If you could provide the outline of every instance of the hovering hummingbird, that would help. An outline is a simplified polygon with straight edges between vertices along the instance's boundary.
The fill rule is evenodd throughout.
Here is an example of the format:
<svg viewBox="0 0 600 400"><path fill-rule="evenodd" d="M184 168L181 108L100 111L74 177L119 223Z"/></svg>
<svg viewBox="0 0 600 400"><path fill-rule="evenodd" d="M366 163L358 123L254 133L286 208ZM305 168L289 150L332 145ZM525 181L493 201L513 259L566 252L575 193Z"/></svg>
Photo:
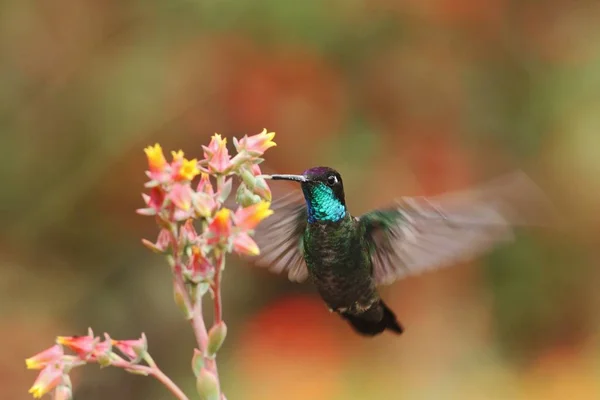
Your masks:
<svg viewBox="0 0 600 400"><path fill-rule="evenodd" d="M433 197L408 197L397 200L393 206L371 211L358 217L352 216L346 206L342 176L330 167L317 167L306 170L302 175L271 175L270 179L300 182L302 191L293 192L273 203L274 214L266 219L257 229L256 239L261 251L255 262L278 273L286 271L290 280L302 282L310 278L329 309L348 321L355 331L366 336L375 336L387 329L399 335L404 330L393 312L382 300L377 290L378 285L389 284L402 277L465 260L481 254L499 243L512 240L512 225L531 224L528 212L523 213L523 205L539 214L547 205L541 191L521 172L508 175L475 189Z"/></svg>

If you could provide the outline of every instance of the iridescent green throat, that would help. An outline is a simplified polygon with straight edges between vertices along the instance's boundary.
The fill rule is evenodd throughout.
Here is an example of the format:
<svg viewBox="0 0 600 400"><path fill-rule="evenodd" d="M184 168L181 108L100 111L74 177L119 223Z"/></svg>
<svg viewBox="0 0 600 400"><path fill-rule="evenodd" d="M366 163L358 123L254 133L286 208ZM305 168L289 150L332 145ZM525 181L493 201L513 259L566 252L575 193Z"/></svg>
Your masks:
<svg viewBox="0 0 600 400"><path fill-rule="evenodd" d="M336 196L331 188L322 183L319 183L315 185L305 186L303 184L303 190L306 201L308 213L308 223L321 222L335 222L341 220L346 214L346 207Z"/></svg>

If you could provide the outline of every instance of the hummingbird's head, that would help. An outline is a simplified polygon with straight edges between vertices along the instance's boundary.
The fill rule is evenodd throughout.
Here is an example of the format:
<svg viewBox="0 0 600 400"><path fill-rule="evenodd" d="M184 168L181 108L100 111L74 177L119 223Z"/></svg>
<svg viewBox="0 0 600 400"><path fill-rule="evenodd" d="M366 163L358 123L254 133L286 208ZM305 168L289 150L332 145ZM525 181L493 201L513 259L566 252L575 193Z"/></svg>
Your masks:
<svg viewBox="0 0 600 400"><path fill-rule="evenodd" d="M315 167L304 171L302 175L272 175L271 178L275 180L287 180L300 182L307 206L308 212L308 219L311 223L316 221L323 222L334 222L343 218L346 213L345 197L341 175L334 169L327 167Z"/></svg>

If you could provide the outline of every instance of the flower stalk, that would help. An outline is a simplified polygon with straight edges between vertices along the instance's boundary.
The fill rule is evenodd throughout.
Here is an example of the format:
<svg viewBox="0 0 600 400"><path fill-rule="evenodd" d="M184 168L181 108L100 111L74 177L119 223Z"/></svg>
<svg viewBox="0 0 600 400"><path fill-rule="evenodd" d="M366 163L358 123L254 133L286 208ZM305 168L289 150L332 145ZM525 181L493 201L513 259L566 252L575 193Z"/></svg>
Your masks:
<svg viewBox="0 0 600 400"><path fill-rule="evenodd" d="M146 206L136 211L141 215L154 217L160 230L156 242L143 239L141 243L152 251L165 256L171 269L174 301L190 322L197 342L192 355L192 370L196 379L196 387L201 399L226 400L220 384L216 357L227 336L227 327L223 319L222 296L222 284L227 254L257 255L260 250L252 238L255 227L272 213L270 209L271 192L262 176L259 165L266 150L276 145L273 141L275 133L264 131L259 134L232 140L238 154L231 158L227 146L227 139L218 134L213 135L208 146L203 146L204 159L187 159L183 151L172 152L170 163L166 158L160 145L149 146L144 150L148 160L147 181L144 186L149 192L142 195ZM73 396L69 375L70 369L90 363L121 368L131 373L152 376L159 381L178 399L189 399L186 395L157 365L148 352L145 334L135 340L112 340L106 333L103 340L94 336L90 329L88 336L58 337L56 345L27 360L27 367L31 369L43 369L30 391L36 398L53 391L55 398L68 400ZM203 298L209 291L213 301L213 319L209 330L203 313ZM234 212L224 205L231 194L233 177L241 182L234 196L239 206ZM65 347L76 354L65 355ZM193 189L193 181L198 181Z"/></svg>

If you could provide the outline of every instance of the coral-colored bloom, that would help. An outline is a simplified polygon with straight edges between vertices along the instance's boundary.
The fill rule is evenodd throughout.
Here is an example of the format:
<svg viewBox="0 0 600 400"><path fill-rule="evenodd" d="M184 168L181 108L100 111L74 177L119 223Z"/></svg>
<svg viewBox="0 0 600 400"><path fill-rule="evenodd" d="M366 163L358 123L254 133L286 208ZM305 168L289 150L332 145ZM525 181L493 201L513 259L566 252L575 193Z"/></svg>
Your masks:
<svg viewBox="0 0 600 400"><path fill-rule="evenodd" d="M145 334L142 333L141 339L129 340L113 340L112 345L114 346L131 360L138 360L142 358L144 354L147 350L147 340Z"/></svg>
<svg viewBox="0 0 600 400"><path fill-rule="evenodd" d="M144 149L146 155L148 160L149 167L150 173L162 173L167 163L163 153L161 146L157 143L153 146L149 146Z"/></svg>
<svg viewBox="0 0 600 400"><path fill-rule="evenodd" d="M240 208L235 212L234 219L236 226L244 230L249 230L253 229L264 219L273 214L273 210L269 210L270 204L269 202L262 201L255 204L244 208Z"/></svg>
<svg viewBox="0 0 600 400"><path fill-rule="evenodd" d="M90 354L91 354L95 347L98 342L98 338L95 338L92 334L85 336L67 336L69 337L61 336L57 337L56 342L68 347L72 350L77 353L80 358L84 359Z"/></svg>
<svg viewBox="0 0 600 400"><path fill-rule="evenodd" d="M58 364L49 364L41 371L33 385L29 390L29 393L33 395L34 398L40 398L44 395L52 390L61 383L63 374L62 365Z"/></svg>
<svg viewBox="0 0 600 400"><path fill-rule="evenodd" d="M192 204L192 192L191 188L187 185L178 183L174 184L169 193L168 198L172 201L175 206L181 210L185 211L189 210Z"/></svg>
<svg viewBox="0 0 600 400"><path fill-rule="evenodd" d="M28 369L40 369L44 368L47 364L59 361L64 354L63 350L61 346L57 344L25 360Z"/></svg>
<svg viewBox="0 0 600 400"><path fill-rule="evenodd" d="M227 139L218 134L214 134L209 145L210 146L203 146L205 157L208 161L209 166L212 172L223 173L232 166L231 162L227 147L226 148Z"/></svg>
<svg viewBox="0 0 600 400"><path fill-rule="evenodd" d="M243 255L247 255L254 256L259 254L260 252L258 245L255 242L246 232L242 232L235 236L233 243L233 248L236 253Z"/></svg>
<svg viewBox="0 0 600 400"><path fill-rule="evenodd" d="M255 135L249 136L245 136L236 143L236 147L238 151L245 150L250 153L254 155L261 155L268 149L277 145L273 140L276 132L269 132L265 129L260 133Z"/></svg>
<svg viewBox="0 0 600 400"><path fill-rule="evenodd" d="M232 224L231 217L231 213L229 209L223 208L217 212L213 220L208 227L208 231L210 236L207 242L211 245L221 241L223 238L227 238L231 233Z"/></svg>

